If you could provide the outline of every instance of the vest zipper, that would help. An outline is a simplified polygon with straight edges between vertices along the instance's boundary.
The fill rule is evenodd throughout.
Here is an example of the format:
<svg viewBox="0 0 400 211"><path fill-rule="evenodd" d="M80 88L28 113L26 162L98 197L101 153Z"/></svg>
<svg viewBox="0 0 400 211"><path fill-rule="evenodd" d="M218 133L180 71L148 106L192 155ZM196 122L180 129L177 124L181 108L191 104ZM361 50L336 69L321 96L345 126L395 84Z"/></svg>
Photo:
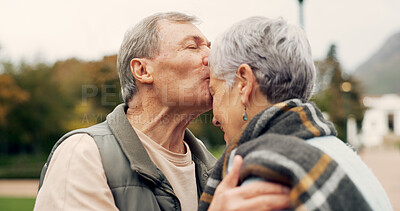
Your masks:
<svg viewBox="0 0 400 211"><path fill-rule="evenodd" d="M178 198L174 192L169 189L162 186L158 186L158 188L159 188L165 192L173 196L174 200L176 200L178 202L178 206L179 210L182 210L179 199ZM150 181L156 186L157 186L157 183L156 183L154 178L150 177L149 176L138 171L135 171L144 178ZM162 182L159 183L162 184Z"/></svg>

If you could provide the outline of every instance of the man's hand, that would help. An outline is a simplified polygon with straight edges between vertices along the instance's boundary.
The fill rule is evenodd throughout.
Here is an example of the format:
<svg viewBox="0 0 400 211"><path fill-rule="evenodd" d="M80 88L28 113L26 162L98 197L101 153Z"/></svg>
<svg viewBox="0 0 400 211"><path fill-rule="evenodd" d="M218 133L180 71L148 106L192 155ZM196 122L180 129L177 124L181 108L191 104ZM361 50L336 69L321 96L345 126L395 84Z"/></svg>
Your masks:
<svg viewBox="0 0 400 211"><path fill-rule="evenodd" d="M226 176L217 187L213 197L213 199L208 210L211 211L222 211L220 210L228 211L233 210L237 211L242 210L248 210L261 211L285 209L290 208L289 195L290 190L286 187L278 184L266 182L253 182L243 186L237 186L239 178L239 174L243 161L242 156L235 156L232 170Z"/></svg>

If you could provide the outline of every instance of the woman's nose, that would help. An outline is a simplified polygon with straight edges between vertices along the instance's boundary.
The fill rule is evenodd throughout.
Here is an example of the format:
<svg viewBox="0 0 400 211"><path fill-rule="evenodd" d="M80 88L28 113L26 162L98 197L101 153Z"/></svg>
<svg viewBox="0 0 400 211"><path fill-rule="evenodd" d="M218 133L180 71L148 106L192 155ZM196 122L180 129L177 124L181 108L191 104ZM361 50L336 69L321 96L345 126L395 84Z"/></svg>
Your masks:
<svg viewBox="0 0 400 211"><path fill-rule="evenodd" d="M219 127L220 126L220 122L216 120L218 119L215 118L215 115L212 120L213 125Z"/></svg>

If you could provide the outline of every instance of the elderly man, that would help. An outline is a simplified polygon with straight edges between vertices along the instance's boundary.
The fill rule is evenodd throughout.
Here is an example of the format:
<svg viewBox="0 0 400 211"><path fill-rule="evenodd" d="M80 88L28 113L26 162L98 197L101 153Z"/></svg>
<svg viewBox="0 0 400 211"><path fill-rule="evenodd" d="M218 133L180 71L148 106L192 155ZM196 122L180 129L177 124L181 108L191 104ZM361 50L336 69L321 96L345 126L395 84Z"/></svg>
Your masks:
<svg viewBox="0 0 400 211"><path fill-rule="evenodd" d="M118 55L118 68L125 104L119 105L107 117L107 121L91 127L70 132L63 136L55 145L42 171L39 190L35 206L35 210L190 210L196 210L199 198L216 159L209 153L202 143L186 129L189 123L200 114L210 109L212 100L208 90L209 82L208 58L210 43L193 23L196 18L179 13L160 13L146 18L126 33ZM256 184L251 187L236 187L237 177L232 176L225 187L227 193L231 193L233 202L239 204L235 209L256 207L268 201L268 193L280 194L286 197L282 186L263 183ZM282 200L280 207L288 201ZM248 201L255 198L258 200Z"/></svg>

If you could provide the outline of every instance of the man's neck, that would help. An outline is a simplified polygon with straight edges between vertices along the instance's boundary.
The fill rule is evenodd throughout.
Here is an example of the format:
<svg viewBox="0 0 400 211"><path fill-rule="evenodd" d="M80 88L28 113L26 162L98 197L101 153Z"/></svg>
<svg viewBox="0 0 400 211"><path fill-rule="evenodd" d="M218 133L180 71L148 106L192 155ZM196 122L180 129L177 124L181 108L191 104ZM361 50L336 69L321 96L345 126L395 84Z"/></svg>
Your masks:
<svg viewBox="0 0 400 211"><path fill-rule="evenodd" d="M154 101L143 101L143 100L136 103L132 103L131 102L126 114L129 121L132 126L141 131L161 146L170 151L178 153L185 153L186 151L183 141L184 141L184 133L190 122L202 112L197 113L192 111L192 113L184 112L183 109L178 109L174 107L164 106L155 104Z"/></svg>

